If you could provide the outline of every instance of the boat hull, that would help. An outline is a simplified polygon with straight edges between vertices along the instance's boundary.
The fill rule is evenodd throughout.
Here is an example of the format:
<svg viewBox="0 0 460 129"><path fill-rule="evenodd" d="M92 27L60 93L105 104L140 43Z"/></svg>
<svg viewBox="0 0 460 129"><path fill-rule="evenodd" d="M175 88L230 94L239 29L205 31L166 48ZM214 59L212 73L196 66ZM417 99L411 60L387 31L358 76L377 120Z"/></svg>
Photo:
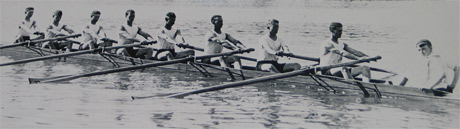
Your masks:
<svg viewBox="0 0 460 129"><path fill-rule="evenodd" d="M416 97L420 97L438 99L448 99L450 98L437 97L431 92L422 90L417 88L391 85L380 83L367 83L359 81L345 80L342 78L320 75L306 75L302 76L298 76L275 80L279 83L293 83L303 85L313 85L322 87L327 91L348 90L352 90L361 92L366 95L381 97L379 96L383 96ZM175 64L160 66L153 68L144 69L143 72L155 72L167 70L173 72L185 72L200 76L212 76L213 80L226 81L231 78L230 72L236 80L260 77L275 74L273 73L243 69L245 70L240 70L229 68L223 68L218 66L198 63L186 64L188 63L178 63ZM85 66L95 65L109 69L117 67L123 67L146 63L151 63L156 61L133 58L110 54L83 54L59 59L47 60L48 61L63 61L75 64L81 64ZM17 60L41 56L37 53L41 53L44 55L49 55L63 52L60 51L45 49L22 47L15 47L13 48L8 48L0 50L0 56L7 56L14 60ZM272 83L275 81L270 81L267 83ZM200 69L199 71L196 67Z"/></svg>

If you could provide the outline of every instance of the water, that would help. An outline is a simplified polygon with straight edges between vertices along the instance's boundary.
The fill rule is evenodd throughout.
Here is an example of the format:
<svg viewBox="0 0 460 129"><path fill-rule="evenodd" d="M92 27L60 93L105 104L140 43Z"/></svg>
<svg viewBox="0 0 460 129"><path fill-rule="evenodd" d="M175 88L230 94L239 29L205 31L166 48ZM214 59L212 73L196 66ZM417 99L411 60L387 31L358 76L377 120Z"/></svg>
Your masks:
<svg viewBox="0 0 460 129"><path fill-rule="evenodd" d="M69 83L28 85L28 77L45 77L99 70L98 66L76 65L59 62L37 62L21 65L0 67L1 77L1 128L155 128L159 127L172 128L410 128L459 128L459 102L437 102L433 100L385 98L364 98L359 93L333 94L312 86L304 86L297 84L275 84L271 83L267 86L254 85L191 96L184 99L171 99L160 97L131 101L130 96L146 96L182 92L222 83L223 82L185 73L145 73L140 71L119 73L74 80ZM395 71L410 78L409 85L418 87L423 81L423 59L413 45L419 40L425 38L430 39L435 45L435 49L448 63L459 65L459 1L366 1L362 2L301 0L279 1L260 0L248 1L243 0L215 1L194 0L184 1L159 1L138 0L134 1L1 1L1 44L9 44L16 33L16 25L24 16L24 9L29 6L35 7L34 17L42 30L51 22L52 12L57 9L64 10L63 22L78 30L80 26L88 21L90 13L96 8L103 13L100 21L110 38L116 39L118 25L124 21L124 13L127 8L136 10L136 24L153 35L164 22L163 17L169 11L174 11L177 16L176 26L182 29L186 41L193 45L203 46L203 35L211 28L210 17L216 13L224 16L224 29L250 47L256 47L258 37L267 32L265 25L269 18L277 18L280 22L279 36L283 38L290 47L293 53L317 57L318 53L318 44L329 37L328 24L333 21L341 21L344 25L343 41L355 48L371 55L381 55L383 59L368 65ZM313 62L282 58L287 62L300 62L305 65ZM12 61L7 57L0 57L1 62ZM256 57L256 51L246 56ZM243 62L248 65L255 65L250 62ZM376 78L384 75L375 74Z"/></svg>

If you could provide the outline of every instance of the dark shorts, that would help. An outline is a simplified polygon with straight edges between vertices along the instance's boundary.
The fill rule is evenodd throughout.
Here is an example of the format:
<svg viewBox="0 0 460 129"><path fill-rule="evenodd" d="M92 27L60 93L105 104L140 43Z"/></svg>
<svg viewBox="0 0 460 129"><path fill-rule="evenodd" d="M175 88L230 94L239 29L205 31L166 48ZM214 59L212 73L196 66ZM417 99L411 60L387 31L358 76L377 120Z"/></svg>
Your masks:
<svg viewBox="0 0 460 129"><path fill-rule="evenodd" d="M220 62L218 60L212 61L211 62L211 58L204 58L206 59L202 59L201 62L203 63L216 65L220 65Z"/></svg>
<svg viewBox="0 0 460 129"><path fill-rule="evenodd" d="M23 42L28 41L30 40L30 36L23 36L19 37L18 39L16 39L15 43L19 43Z"/></svg>
<svg viewBox="0 0 460 129"><path fill-rule="evenodd" d="M65 50L63 49L68 46L68 43L64 41L49 41L49 44L48 44L51 49L61 50Z"/></svg>
<svg viewBox="0 0 460 129"><path fill-rule="evenodd" d="M169 51L170 53L170 55L171 53L173 57L176 57L177 54L174 49L159 49L155 55L154 58L157 60L167 60L167 58L163 59L158 58L158 55L163 52Z"/></svg>
<svg viewBox="0 0 460 129"><path fill-rule="evenodd" d="M271 64L280 72L284 72L284 70L283 70L286 64L285 63L281 63L281 64L276 61L258 61L256 67L256 69L260 71L262 70L261 67L263 64Z"/></svg>
<svg viewBox="0 0 460 129"><path fill-rule="evenodd" d="M136 57L138 50L139 49L135 49L131 47L132 48L126 48L127 53L128 51L129 56L138 58Z"/></svg>

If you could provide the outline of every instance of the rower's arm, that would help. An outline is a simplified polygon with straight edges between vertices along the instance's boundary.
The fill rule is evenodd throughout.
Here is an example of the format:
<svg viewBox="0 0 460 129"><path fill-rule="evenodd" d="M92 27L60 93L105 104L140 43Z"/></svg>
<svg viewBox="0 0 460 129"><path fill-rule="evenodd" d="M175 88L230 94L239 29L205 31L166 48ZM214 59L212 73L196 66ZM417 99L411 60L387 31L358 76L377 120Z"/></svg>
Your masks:
<svg viewBox="0 0 460 129"><path fill-rule="evenodd" d="M344 43L345 46L344 49L346 51L349 53L350 53L358 57L366 57L369 55L367 55L362 52L357 50L350 47L346 44Z"/></svg>
<svg viewBox="0 0 460 129"><path fill-rule="evenodd" d="M71 29L71 28L66 25L64 25L63 28L64 30L71 34L75 32Z"/></svg>
<svg viewBox="0 0 460 129"><path fill-rule="evenodd" d="M99 32L100 31L98 35L97 33L97 35L99 39L102 38L107 38L107 36L102 26L100 26L99 30L100 28Z"/></svg>
<svg viewBox="0 0 460 129"><path fill-rule="evenodd" d="M32 27L33 31L32 30L33 34L38 35L40 35L44 36L44 33L40 31L39 27L36 25L36 21L33 21Z"/></svg>
<svg viewBox="0 0 460 129"><path fill-rule="evenodd" d="M359 60L359 57L358 57L353 54L346 52L342 53L343 56L349 59L355 60Z"/></svg>
<svg viewBox="0 0 460 129"><path fill-rule="evenodd" d="M229 34L227 32L226 36L226 40L227 40L234 44L234 45L241 44L242 46L242 42L241 42L238 40L234 38Z"/></svg>
<svg viewBox="0 0 460 129"><path fill-rule="evenodd" d="M185 40L182 35L180 30L177 30L176 35L176 42L181 43L185 43Z"/></svg>
<svg viewBox="0 0 460 129"><path fill-rule="evenodd" d="M232 44L230 44L231 46L237 49L241 48L245 48L246 46L240 41L232 37L230 34L226 33L226 40L230 41Z"/></svg>
<svg viewBox="0 0 460 129"><path fill-rule="evenodd" d="M153 40L153 37L149 34L146 32L142 31L142 30L140 27L138 30L138 34L142 36L147 40Z"/></svg>

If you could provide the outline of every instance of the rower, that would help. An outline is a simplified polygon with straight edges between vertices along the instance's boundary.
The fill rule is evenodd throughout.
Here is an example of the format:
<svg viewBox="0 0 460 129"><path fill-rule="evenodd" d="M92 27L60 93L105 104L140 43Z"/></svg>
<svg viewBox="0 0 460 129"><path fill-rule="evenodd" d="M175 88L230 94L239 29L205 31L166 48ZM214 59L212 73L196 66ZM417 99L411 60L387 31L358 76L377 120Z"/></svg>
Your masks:
<svg viewBox="0 0 460 129"><path fill-rule="evenodd" d="M61 24L59 23L63 14L64 13L60 10L56 10L53 15L53 17L54 19L52 24L48 26L46 38L53 38L61 36L65 36L69 34L72 34L75 32L68 26L64 24ZM42 46L43 48L48 47L59 50L66 48L69 52L72 48L73 43L68 41L52 41L42 44ZM68 34L67 34L61 32L62 30L66 31Z"/></svg>
<svg viewBox="0 0 460 129"><path fill-rule="evenodd" d="M97 23L99 19L101 14L100 11L99 11L96 10L91 13L91 21L87 24L84 26L82 34L83 42L80 46L79 48L80 50L91 49L95 49L95 48L107 46L112 46L107 42L102 43L104 44L98 44L98 42L104 41L107 37L105 32L104 31L103 27L98 24Z"/></svg>
<svg viewBox="0 0 460 129"><path fill-rule="evenodd" d="M142 43L150 42L153 41L153 37L149 34L145 32L139 27L135 25L133 25L133 23L135 16L135 11L130 9L126 11L125 16L126 20L126 24L122 25L121 26L119 30L119 40L118 45L122 45L131 44L135 42L139 42L138 38L137 40L136 38L137 34L138 34L144 37L147 41L143 41ZM135 49L134 47L130 47L128 48L122 48L118 49L116 53L120 55L128 56L138 58L148 59L152 59L153 48L143 48Z"/></svg>
<svg viewBox="0 0 460 129"><path fill-rule="evenodd" d="M362 59L369 56L365 54L352 48L346 44L338 41L340 40L337 39L341 38L342 32L342 23L334 22L330 24L329 30L332 34L332 38L325 41L321 43L320 48L320 66L325 66L338 64L342 62L342 58L345 57L349 59L356 60ZM338 76L344 77L346 79L351 79L358 75L363 75L363 82L370 82L371 77L370 68L367 66L360 66L356 67L350 69L346 67L338 68L334 68L326 70L321 71L322 74Z"/></svg>
<svg viewBox="0 0 460 129"><path fill-rule="evenodd" d="M301 67L299 63L278 63L278 58L277 56L281 55L283 53L291 53L288 47L281 38L278 37L277 34L279 27L279 21L275 19L271 19L267 25L268 25L267 29L269 29L269 33L265 35L262 36L259 40L259 52L256 66L257 70L266 71L277 73L287 72L297 70Z"/></svg>
<svg viewBox="0 0 460 129"><path fill-rule="evenodd" d="M445 64L440 55L437 54L433 52L433 48L431 42L428 40L424 39L417 42L416 46L423 56L426 57L427 61L427 75L426 82L422 84L424 84L423 88L440 90L445 91L452 93L454 88L455 88L456 82L458 78L458 67L452 66ZM454 71L455 76L454 74L453 80L451 84L447 84L447 79L449 79L452 77L447 77L447 73L449 69Z"/></svg>
<svg viewBox="0 0 460 129"><path fill-rule="evenodd" d="M212 24L214 25L214 29L210 31L209 30L205 36L206 41L207 39L207 44L204 50L205 53L209 55L212 54L221 53L224 45L225 47L229 49L235 50L236 49L240 49L238 50L245 48L245 47L240 41L235 39L229 34L222 31L221 29L223 25L223 19L221 15L214 15L211 19ZM240 58L233 56L228 56L224 57L218 57L207 59L203 59L202 62L212 64L219 64L223 67L230 67L230 64L233 64L235 69L241 69L241 62Z"/></svg>
<svg viewBox="0 0 460 129"><path fill-rule="evenodd" d="M19 32L15 39L15 43L18 43L31 40L30 35L32 34L37 35L39 36L35 38L32 40L39 39L43 39L44 37L44 33L39 31L37 25L36 26L36 21L31 19L33 15L34 11L34 8L32 7L27 7L25 10L25 20L19 23Z"/></svg>
<svg viewBox="0 0 460 129"><path fill-rule="evenodd" d="M183 58L196 55L194 54L196 53L192 50L188 50L175 53L175 46L176 44L179 48L183 45L189 45L187 44L186 44L184 38L182 37L180 29L178 29L172 26L175 24L176 16L174 12L168 12L166 15L165 19L166 23L165 26L160 29L158 33L158 40L160 47L156 54L155 55L155 59L163 61L166 60L172 60L178 58Z"/></svg>

